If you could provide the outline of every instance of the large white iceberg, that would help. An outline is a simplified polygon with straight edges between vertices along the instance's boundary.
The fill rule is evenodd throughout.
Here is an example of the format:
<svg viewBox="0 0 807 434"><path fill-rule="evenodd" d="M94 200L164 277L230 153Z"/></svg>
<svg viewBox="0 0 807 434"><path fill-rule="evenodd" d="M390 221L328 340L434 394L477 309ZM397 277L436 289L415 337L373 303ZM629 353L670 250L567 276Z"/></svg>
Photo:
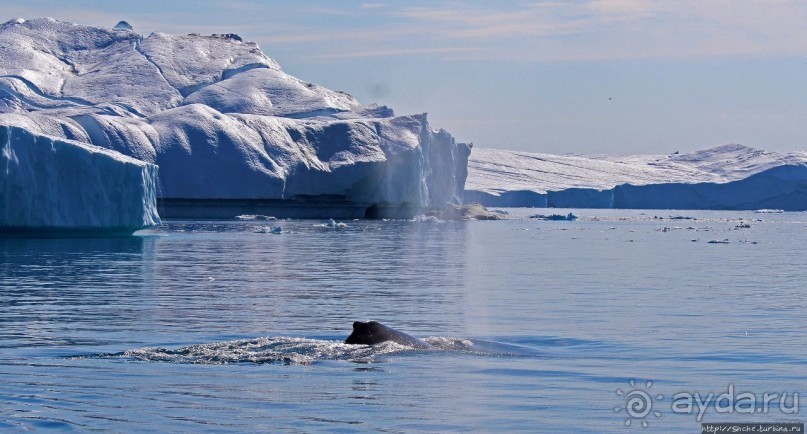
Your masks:
<svg viewBox="0 0 807 434"><path fill-rule="evenodd" d="M763 151L739 145L725 145L686 154L622 156L594 155L555 155L476 148L469 160L465 199L489 206L600 208L659 209L719 209L748 210L770 208L795 211L807 210L807 152L781 153Z"/></svg>
<svg viewBox="0 0 807 434"><path fill-rule="evenodd" d="M106 149L73 141L35 135L25 129L0 125L0 233L15 233L34 229L39 231L90 230L130 233L138 229L160 224L156 206L156 189L157 167Z"/></svg>
<svg viewBox="0 0 807 434"><path fill-rule="evenodd" d="M288 75L254 44L232 34L206 36L154 33L145 38L123 23L112 29L83 26L46 18L30 20L17 19L0 25L0 123L18 127L34 134L101 146L158 166L160 211L163 216L197 216L230 217L240 214L321 217L377 217L389 215L411 215L424 208L442 208L447 202L461 202L470 145L458 143L445 131L431 129L424 114L396 117L391 109L374 105L364 106L346 93L330 90Z"/></svg>

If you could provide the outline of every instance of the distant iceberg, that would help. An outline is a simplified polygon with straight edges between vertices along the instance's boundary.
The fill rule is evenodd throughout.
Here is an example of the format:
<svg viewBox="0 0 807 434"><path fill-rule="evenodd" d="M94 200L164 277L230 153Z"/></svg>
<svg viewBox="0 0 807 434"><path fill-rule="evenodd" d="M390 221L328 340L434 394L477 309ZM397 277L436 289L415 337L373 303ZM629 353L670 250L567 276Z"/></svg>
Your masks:
<svg viewBox="0 0 807 434"><path fill-rule="evenodd" d="M113 151L73 141L35 135L24 129L0 125L0 232L7 234L32 231L48 231L79 230L130 233L142 228L158 225L160 221L156 206L156 191L157 169L155 165L136 160Z"/></svg>
<svg viewBox="0 0 807 434"><path fill-rule="evenodd" d="M762 209L777 209L791 211L807 211L807 153L779 153L763 151L739 145L725 145L686 154L622 156L590 155L555 155L475 148L469 160L464 200L479 202L487 206L583 208L755 210Z"/></svg>
<svg viewBox="0 0 807 434"><path fill-rule="evenodd" d="M323 218L410 217L423 210L461 202L471 146L456 142L447 131L431 129L425 114L397 116L387 106L363 105L344 92L330 90L285 74L276 62L263 54L257 45L234 34L196 35L138 34L124 21L110 29L78 25L46 18L13 21L0 25L0 124L13 126L33 135L99 146L159 166L158 197L163 217L233 217L244 214Z"/></svg>

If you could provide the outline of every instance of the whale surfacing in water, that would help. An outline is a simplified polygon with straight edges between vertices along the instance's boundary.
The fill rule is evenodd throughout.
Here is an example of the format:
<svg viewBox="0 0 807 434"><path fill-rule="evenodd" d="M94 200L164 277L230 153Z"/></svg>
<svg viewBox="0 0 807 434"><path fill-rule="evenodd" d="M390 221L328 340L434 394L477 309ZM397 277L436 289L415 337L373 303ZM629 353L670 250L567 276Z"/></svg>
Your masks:
<svg viewBox="0 0 807 434"><path fill-rule="evenodd" d="M433 348L429 344L422 340L393 329L375 321L369 321L365 322L357 321L353 323L353 332L349 335L345 341L346 344L357 344L372 345L388 341L392 341L402 345L414 348L423 349Z"/></svg>

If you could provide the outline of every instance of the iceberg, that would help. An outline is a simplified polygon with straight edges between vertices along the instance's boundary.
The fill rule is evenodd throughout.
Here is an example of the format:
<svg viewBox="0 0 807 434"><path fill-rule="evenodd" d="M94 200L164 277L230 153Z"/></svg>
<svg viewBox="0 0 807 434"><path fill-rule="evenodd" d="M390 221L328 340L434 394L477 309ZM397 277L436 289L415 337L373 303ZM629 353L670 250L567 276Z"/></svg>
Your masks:
<svg viewBox="0 0 807 434"><path fill-rule="evenodd" d="M24 130L30 134L105 148L159 167L158 202L162 217L199 217L232 218L238 215L271 215L279 217L338 218L412 217L422 209L440 208L462 200L471 144L457 143L447 131L431 129L426 114L398 116L388 107L361 104L345 92L331 90L286 74L274 60L266 56L257 45L234 34L180 35L153 33L144 38L123 21L111 29L79 25L47 18L30 20L18 19L0 25L0 123Z"/></svg>
<svg viewBox="0 0 807 434"><path fill-rule="evenodd" d="M777 209L792 211L807 211L807 152L784 153L768 152L740 145L730 144L684 154L623 156L593 155L555 155L476 148L470 158L464 199L488 206L582 208L750 210Z"/></svg>
<svg viewBox="0 0 807 434"><path fill-rule="evenodd" d="M0 125L0 233L15 234L22 232L89 231L101 230L112 233L128 233L160 223L156 205L157 166L106 149L78 142L33 134L25 129Z"/></svg>

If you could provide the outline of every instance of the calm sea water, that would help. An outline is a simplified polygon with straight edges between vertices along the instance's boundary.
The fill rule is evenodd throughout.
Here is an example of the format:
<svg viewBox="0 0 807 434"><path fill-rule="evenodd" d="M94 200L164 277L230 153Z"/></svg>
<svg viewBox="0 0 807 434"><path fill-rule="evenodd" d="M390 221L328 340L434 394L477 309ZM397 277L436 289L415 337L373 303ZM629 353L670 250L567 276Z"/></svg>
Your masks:
<svg viewBox="0 0 807 434"><path fill-rule="evenodd" d="M511 220L492 222L349 221L346 228L325 228L312 221L175 221L126 239L0 239L0 432L32 429L128 431L229 431L344 432L363 431L700 432L697 410L673 409L674 396L745 393L745 404L754 396L752 415L741 405L727 412L727 400L705 409L702 422L769 422L806 420L807 410L795 405L793 393L804 394L800 407L807 407L807 260L807 213L763 214L728 212L575 210L579 221L540 221L524 217L543 210L511 210ZM350 333L353 320L375 319L433 343L435 350L412 350L392 344L356 348L339 343ZM762 408L763 393L788 396ZM280 225L284 234L265 233L268 226Z"/></svg>

